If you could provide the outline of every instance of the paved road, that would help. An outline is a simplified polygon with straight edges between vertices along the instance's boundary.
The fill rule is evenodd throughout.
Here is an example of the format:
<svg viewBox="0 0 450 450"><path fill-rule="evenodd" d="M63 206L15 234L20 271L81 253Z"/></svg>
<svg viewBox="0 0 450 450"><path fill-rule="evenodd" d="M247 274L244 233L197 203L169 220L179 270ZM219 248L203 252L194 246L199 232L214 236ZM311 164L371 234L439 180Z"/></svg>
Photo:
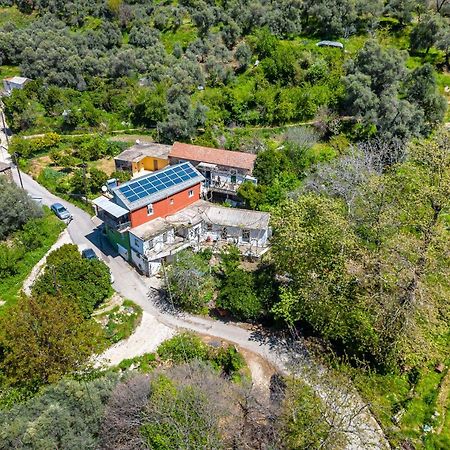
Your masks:
<svg viewBox="0 0 450 450"><path fill-rule="evenodd" d="M22 173L24 189L33 196L42 198L42 203L48 206L57 201L61 203L71 212L73 219L68 226L68 231L73 242L78 245L93 247L96 251L109 266L114 277L114 287L121 295L134 301L155 318L157 323L174 328L188 329L232 342L263 357L270 362L282 373L303 371L309 363L302 350L293 351L292 342L274 334L261 331L251 331L226 322L193 316L186 314L177 314L161 307L154 301L157 297L152 289L152 280L141 276L119 256L114 254L88 214L70 203L55 196L27 175ZM347 449L386 449L388 445L380 428L358 397L347 398L346 394L337 393L322 385L320 378L316 378L314 386L321 397L325 400L332 401L334 407L347 428L350 442ZM14 171L14 179L18 184L18 173ZM361 408L360 414L354 413ZM154 330L148 330L150 334Z"/></svg>

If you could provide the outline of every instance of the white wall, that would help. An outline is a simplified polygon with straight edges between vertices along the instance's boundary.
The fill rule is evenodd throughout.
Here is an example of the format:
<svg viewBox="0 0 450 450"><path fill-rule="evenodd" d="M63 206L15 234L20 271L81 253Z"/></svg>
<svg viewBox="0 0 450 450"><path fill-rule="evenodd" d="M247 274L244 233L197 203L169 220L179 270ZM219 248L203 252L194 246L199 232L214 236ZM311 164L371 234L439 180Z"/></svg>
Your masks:
<svg viewBox="0 0 450 450"><path fill-rule="evenodd" d="M250 242L243 241L242 237L242 233L245 228L233 227L227 227L227 241L231 242L235 242L237 238L237 244L246 244L246 243L262 247L267 245L267 238L268 240L267 230L250 230ZM203 233L203 240L208 238L214 241L222 241L222 230L224 227L216 225L213 225L211 231L207 231L205 225L205 229Z"/></svg>
<svg viewBox="0 0 450 450"><path fill-rule="evenodd" d="M131 258L134 265L141 270L144 274L148 275L149 273L149 265L147 261L142 257L142 254L138 254L137 252L132 249L131 252Z"/></svg>

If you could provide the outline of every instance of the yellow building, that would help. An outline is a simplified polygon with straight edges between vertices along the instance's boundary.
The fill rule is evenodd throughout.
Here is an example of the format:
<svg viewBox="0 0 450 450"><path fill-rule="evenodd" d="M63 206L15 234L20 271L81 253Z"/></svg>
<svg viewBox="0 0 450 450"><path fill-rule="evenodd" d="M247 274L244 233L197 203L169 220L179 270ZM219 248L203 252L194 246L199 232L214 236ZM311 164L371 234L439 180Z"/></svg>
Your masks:
<svg viewBox="0 0 450 450"><path fill-rule="evenodd" d="M114 158L116 170L130 171L133 176L144 174L146 172L159 170L169 165L168 156L172 146L155 143L151 143L136 141L137 143Z"/></svg>

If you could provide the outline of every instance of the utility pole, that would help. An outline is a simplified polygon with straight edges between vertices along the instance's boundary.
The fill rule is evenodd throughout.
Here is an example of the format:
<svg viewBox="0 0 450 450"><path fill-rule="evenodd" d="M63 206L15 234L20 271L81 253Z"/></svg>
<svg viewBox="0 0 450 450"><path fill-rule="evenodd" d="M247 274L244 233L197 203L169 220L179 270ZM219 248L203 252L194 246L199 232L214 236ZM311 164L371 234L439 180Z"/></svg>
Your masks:
<svg viewBox="0 0 450 450"><path fill-rule="evenodd" d="M9 138L5 121L4 110L4 105L2 101L0 100L1 113L3 129L6 139L7 145L9 148Z"/></svg>
<svg viewBox="0 0 450 450"><path fill-rule="evenodd" d="M88 203L87 192L87 185L86 170L87 164L85 163L82 164L83 173L83 177L84 193L85 201L86 205Z"/></svg>
<svg viewBox="0 0 450 450"><path fill-rule="evenodd" d="M22 189L24 189L23 183L20 170L19 168L18 159L18 153L16 152L13 153L14 161L14 162L16 166L20 183Z"/></svg>

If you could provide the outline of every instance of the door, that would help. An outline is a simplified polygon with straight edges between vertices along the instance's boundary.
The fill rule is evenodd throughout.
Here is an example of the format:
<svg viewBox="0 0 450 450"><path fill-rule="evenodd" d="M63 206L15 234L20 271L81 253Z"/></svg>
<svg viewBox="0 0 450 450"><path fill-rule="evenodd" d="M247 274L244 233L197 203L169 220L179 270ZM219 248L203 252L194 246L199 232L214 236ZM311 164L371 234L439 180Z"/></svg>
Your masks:
<svg viewBox="0 0 450 450"><path fill-rule="evenodd" d="M118 251L119 255L127 261L128 261L129 257L128 254L128 250L124 247L119 244L117 244Z"/></svg>
<svg viewBox="0 0 450 450"><path fill-rule="evenodd" d="M153 160L153 170L156 171L158 170L158 162L157 160Z"/></svg>

